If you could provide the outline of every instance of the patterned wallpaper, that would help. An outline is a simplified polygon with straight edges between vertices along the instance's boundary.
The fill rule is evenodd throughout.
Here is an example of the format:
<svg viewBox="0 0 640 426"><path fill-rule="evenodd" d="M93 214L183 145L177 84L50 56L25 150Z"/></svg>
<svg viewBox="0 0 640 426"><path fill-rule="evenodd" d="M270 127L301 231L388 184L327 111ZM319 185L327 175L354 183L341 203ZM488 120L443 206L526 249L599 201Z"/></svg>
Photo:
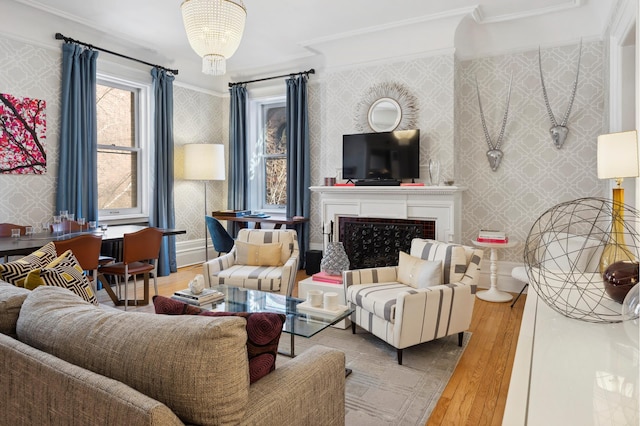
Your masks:
<svg viewBox="0 0 640 426"><path fill-rule="evenodd" d="M605 128L603 47L601 42L584 43L578 89L568 125L570 132L562 150L555 148L547 130L551 127L542 95L538 67L537 50L533 51L460 62L451 54L333 72L317 80L311 79L309 95L312 179L312 185L322 185L324 176L335 176L341 164L342 134L355 132L353 120L357 103L370 87L381 82L397 82L406 86L419 100L418 126L421 130L421 165L425 167L430 157L441 161L441 175L469 188L463 194L463 241L469 243L480 228L497 228L505 230L513 240L524 242L531 226L540 214L559 202L586 196L603 196L607 194L606 184L598 180L596 174L596 138ZM567 107L576 71L578 44L542 49L542 64L550 103L557 117L561 118ZM509 116L502 148L504 157L498 171L492 172L485 155L487 148L480 119L474 79L478 79L488 129L494 140L500 128L510 75L513 71L513 82ZM319 199L315 193L312 197L311 244L322 244ZM521 246L501 253L503 260L521 262Z"/></svg>
<svg viewBox="0 0 640 426"><path fill-rule="evenodd" d="M578 88L568 125L570 132L561 150L554 146L548 131L551 126L547 113L540 82L537 50L523 53L485 58L461 63L457 79L457 143L456 158L459 180L469 188L463 194L463 242L474 239L479 228L504 229L512 240L524 242L533 223L542 213L559 202L587 196L607 196L606 182L598 180L596 170L596 137L605 130L602 42L584 43ZM559 122L567 108L575 76L579 49L578 44L542 49L542 66L550 104ZM483 134L474 79L477 77L489 133L495 139L500 128L511 72L513 76L510 110L502 148L504 155L501 165L495 173L490 169L485 153L488 148ZM500 253L502 259L521 263L523 245Z"/></svg>
<svg viewBox="0 0 640 426"><path fill-rule="evenodd" d="M223 130L223 105L228 109L227 101L220 97L174 85L174 132L175 154L175 175L174 194L176 213L176 227L187 229L187 234L178 236L177 242L205 238L204 217L205 212L204 199L204 184L200 181L188 181L182 179L184 158L183 145L193 143L226 143L228 136ZM226 196L226 181L206 181L207 201L206 211L208 215L214 210L221 210L227 205ZM228 150L225 145L225 155L228 156Z"/></svg>
<svg viewBox="0 0 640 426"><path fill-rule="evenodd" d="M383 82L394 82L403 85L417 98L418 118L416 127L421 130L420 175L426 177L426 165L431 157L441 162L441 176L454 176L454 81L454 60L453 55L430 57L407 61L369 66L333 72L324 76L319 80L311 76L309 90L309 108L311 159L311 185L322 185L324 177L340 176L342 159L342 134L357 133L354 120L358 103L371 87ZM311 213L311 231L310 240L312 244L322 244L322 230L318 194L312 194Z"/></svg>
<svg viewBox="0 0 640 426"><path fill-rule="evenodd" d="M18 97L28 97L46 100L46 136L47 172L42 175L14 175L0 174L0 222L4 222L35 225L52 217L55 203L55 189L57 181L60 93L61 52L34 46L0 36L0 92L11 94Z"/></svg>
<svg viewBox="0 0 640 426"><path fill-rule="evenodd" d="M604 196L608 194L607 183L598 180L596 174L596 136L605 130L605 46L600 42L584 43L579 87L569 123L570 132L563 148L557 151L548 134L549 123L540 87L536 51L505 55L461 62L451 54L338 70L310 77L309 96L312 185L321 185L325 176L336 176L341 166L342 134L356 132L354 118L357 103L370 87L382 82L394 82L404 85L417 97L419 110L417 127L421 129L421 174L425 175L428 158L441 161L441 175L469 187L463 196L463 241L470 241L480 227L496 227L506 230L512 239L524 241L531 225L539 215L558 202L586 196ZM60 52L0 37L0 90L18 96L35 97L47 100L47 174L39 176L0 176L0 222L38 223L53 213L57 160L60 65ZM174 89L174 125L176 149L176 226L187 228L187 235L177 237L179 241L202 239L204 235L203 182L182 181L182 146L187 143L228 143L228 99L176 85ZM566 108L575 74L578 44L542 49L543 68L551 105L556 115L561 116ZM499 129L510 72L514 77L509 119L503 144L504 157L498 171L491 171L485 155L486 149L475 92L474 77L478 78L489 131L494 135ZM207 212L226 207L227 182L207 182ZM318 199L316 194L312 195L311 244L322 244ZM500 253L504 260L521 261L521 247Z"/></svg>

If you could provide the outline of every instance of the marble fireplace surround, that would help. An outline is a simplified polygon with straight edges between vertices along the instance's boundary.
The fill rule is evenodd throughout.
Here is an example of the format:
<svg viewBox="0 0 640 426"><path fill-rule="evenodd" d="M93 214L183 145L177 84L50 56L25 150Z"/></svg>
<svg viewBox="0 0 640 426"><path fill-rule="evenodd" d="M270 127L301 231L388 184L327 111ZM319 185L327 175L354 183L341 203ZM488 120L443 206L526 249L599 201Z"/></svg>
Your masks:
<svg viewBox="0 0 640 426"><path fill-rule="evenodd" d="M340 217L349 216L361 218L384 219L400 219L435 222L435 237L438 241L461 243L462 192L467 188L459 186L312 186L309 190L320 195L321 220L323 224L334 223L333 230L333 241L339 241L339 227ZM325 243L329 236L325 234Z"/></svg>

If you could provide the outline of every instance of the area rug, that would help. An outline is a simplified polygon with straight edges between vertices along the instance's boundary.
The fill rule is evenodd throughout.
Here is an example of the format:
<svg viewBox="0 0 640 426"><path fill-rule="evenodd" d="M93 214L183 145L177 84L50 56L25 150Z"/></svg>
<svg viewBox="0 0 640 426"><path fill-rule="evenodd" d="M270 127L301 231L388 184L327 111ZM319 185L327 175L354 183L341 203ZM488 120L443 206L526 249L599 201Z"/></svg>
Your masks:
<svg viewBox="0 0 640 426"><path fill-rule="evenodd" d="M403 365L397 365L396 349L360 328L354 336L349 328L345 330L330 328L309 339L295 336L295 352L299 354L316 343L344 351L346 355L346 366L354 371L346 380L346 426L407 425L425 425L471 337L471 333L465 332L462 348L458 346L458 335L454 335L405 349L403 353ZM279 346L280 350L288 352L290 347L289 335L283 334ZM285 363L288 358L279 356L277 362Z"/></svg>

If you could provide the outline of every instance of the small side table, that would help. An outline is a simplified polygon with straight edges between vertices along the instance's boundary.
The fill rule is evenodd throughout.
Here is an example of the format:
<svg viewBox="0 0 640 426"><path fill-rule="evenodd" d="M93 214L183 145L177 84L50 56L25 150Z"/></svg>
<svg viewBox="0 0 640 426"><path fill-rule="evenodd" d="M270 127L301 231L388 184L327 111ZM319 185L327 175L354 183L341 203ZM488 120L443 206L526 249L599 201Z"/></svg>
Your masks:
<svg viewBox="0 0 640 426"><path fill-rule="evenodd" d="M500 291L497 286L497 271L498 249L504 248L508 248L516 246L519 243L515 241L510 241L506 243L492 243L480 242L473 240L472 243L476 246L491 249L490 256L490 277L491 285L489 290L478 291L476 295L479 299L491 302L508 302L512 300L513 296L506 292Z"/></svg>

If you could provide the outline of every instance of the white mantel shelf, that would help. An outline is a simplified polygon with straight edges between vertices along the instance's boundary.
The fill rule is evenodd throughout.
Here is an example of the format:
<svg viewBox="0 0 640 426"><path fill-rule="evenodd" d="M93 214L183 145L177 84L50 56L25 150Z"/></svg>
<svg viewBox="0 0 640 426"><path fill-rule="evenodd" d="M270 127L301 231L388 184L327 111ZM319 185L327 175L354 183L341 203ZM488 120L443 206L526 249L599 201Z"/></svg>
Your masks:
<svg viewBox="0 0 640 426"><path fill-rule="evenodd" d="M436 221L436 240L461 243L461 233L462 192L468 188L461 186L312 186L309 190L320 195L321 212L322 222L327 223L331 221L337 223L340 216L366 217L375 218L402 219L431 220ZM334 227L334 241L338 240L337 227Z"/></svg>

